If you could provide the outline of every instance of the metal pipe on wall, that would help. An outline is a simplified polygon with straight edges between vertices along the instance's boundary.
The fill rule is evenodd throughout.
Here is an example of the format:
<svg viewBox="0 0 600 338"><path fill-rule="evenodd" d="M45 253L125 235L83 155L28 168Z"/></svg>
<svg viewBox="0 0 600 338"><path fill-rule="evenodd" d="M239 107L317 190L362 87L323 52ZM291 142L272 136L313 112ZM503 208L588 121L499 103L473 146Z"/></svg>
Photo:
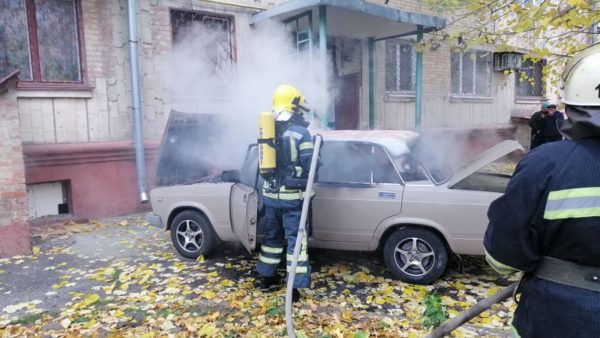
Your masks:
<svg viewBox="0 0 600 338"><path fill-rule="evenodd" d="M139 78L138 44L137 31L136 6L136 0L128 0L128 13L129 35L130 68L132 87L132 104L134 124L135 153L136 165L137 183L140 202L148 202L148 197L146 191L146 171L144 149L142 121L141 101L140 97Z"/></svg>

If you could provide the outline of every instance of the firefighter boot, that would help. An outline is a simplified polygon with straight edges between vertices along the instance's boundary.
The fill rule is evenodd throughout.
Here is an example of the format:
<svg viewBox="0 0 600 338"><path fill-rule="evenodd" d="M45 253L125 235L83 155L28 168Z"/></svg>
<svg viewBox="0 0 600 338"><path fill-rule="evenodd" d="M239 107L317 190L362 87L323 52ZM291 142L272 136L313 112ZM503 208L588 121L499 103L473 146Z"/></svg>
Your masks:
<svg viewBox="0 0 600 338"><path fill-rule="evenodd" d="M292 297L292 302L298 302L300 300L301 296L300 291L299 293L298 289L294 288L293 290Z"/></svg>
<svg viewBox="0 0 600 338"><path fill-rule="evenodd" d="M279 277L278 276L274 276L272 277L261 277L259 284L259 289L265 291L269 290L272 286L277 285L279 281Z"/></svg>

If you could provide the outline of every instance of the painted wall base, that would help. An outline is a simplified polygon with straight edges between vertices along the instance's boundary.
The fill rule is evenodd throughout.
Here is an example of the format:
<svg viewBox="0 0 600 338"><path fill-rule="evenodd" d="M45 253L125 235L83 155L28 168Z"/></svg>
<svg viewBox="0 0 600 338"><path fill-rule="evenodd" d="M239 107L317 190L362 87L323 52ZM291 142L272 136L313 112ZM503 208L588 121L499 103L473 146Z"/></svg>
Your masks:
<svg viewBox="0 0 600 338"><path fill-rule="evenodd" d="M129 141L119 141L115 142L106 142L71 144L24 145L26 183L30 184L63 181L68 181L70 213L74 216L92 218L123 215L142 211L151 210L148 203L140 203L137 182L134 143ZM145 143L147 170L147 187L146 191L149 195L154 169L154 155L158 146L159 142L155 141Z"/></svg>
<svg viewBox="0 0 600 338"><path fill-rule="evenodd" d="M30 236L30 228L28 223L24 222L25 223L13 223L0 227L0 257L7 257L15 255L20 255L29 254L31 249Z"/></svg>

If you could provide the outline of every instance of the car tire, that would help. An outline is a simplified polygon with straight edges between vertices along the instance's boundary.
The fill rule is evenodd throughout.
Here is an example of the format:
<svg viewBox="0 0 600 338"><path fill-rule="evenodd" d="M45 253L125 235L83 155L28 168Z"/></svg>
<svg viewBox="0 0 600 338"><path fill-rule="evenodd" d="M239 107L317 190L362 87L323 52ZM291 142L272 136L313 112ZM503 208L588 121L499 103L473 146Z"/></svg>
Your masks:
<svg viewBox="0 0 600 338"><path fill-rule="evenodd" d="M195 259L201 255L206 256L210 255L215 249L217 240L209 220L202 214L196 211L190 210L185 210L176 215L171 224L171 239L174 246L181 256L192 259Z"/></svg>
<svg viewBox="0 0 600 338"><path fill-rule="evenodd" d="M423 228L411 227L407 227L396 230L386 241L383 250L384 260L386 265L394 277L404 282L414 284L430 284L441 276L445 271L448 261L448 253L445 245L438 235L431 231Z"/></svg>

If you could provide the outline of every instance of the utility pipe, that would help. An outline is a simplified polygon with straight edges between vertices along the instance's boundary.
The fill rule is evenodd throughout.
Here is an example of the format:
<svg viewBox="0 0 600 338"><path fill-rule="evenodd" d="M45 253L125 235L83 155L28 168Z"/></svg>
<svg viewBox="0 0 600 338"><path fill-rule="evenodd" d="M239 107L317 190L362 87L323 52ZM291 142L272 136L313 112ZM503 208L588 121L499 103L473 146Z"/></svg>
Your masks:
<svg viewBox="0 0 600 338"><path fill-rule="evenodd" d="M324 83L329 87L329 78L327 68L327 39L328 35L327 28L327 7L323 5L319 7L319 42L320 62L321 68L320 66L321 74L324 79ZM329 103L325 110L321 116L321 125L323 129L327 129L329 120L328 115L332 105Z"/></svg>
<svg viewBox="0 0 600 338"><path fill-rule="evenodd" d="M422 115L423 84L423 53L419 45L419 50L417 50L416 57L416 72L415 95L415 129L418 133L421 129ZM420 43L423 39L423 26L418 24L417 29L417 42Z"/></svg>
<svg viewBox="0 0 600 338"><path fill-rule="evenodd" d="M322 140L322 136L318 135L316 136L315 145L310 166L308 180L303 203L301 217L291 264L291 269L288 275L285 303L285 310L287 333L290 338L296 338L293 320L292 309L292 294L298 260L303 240L306 235L306 222L311 198L312 188Z"/></svg>
<svg viewBox="0 0 600 338"><path fill-rule="evenodd" d="M368 79L369 83L368 87L369 93L369 129L374 129L375 125L375 38L368 38L368 64L369 72Z"/></svg>
<svg viewBox="0 0 600 338"><path fill-rule="evenodd" d="M136 163L137 183L140 202L148 202L148 197L146 191L146 171L143 139L142 118L140 93L139 82L138 42L137 35L136 4L136 0L128 0L128 13L129 35L130 68L132 87L132 104L134 124L135 153Z"/></svg>

